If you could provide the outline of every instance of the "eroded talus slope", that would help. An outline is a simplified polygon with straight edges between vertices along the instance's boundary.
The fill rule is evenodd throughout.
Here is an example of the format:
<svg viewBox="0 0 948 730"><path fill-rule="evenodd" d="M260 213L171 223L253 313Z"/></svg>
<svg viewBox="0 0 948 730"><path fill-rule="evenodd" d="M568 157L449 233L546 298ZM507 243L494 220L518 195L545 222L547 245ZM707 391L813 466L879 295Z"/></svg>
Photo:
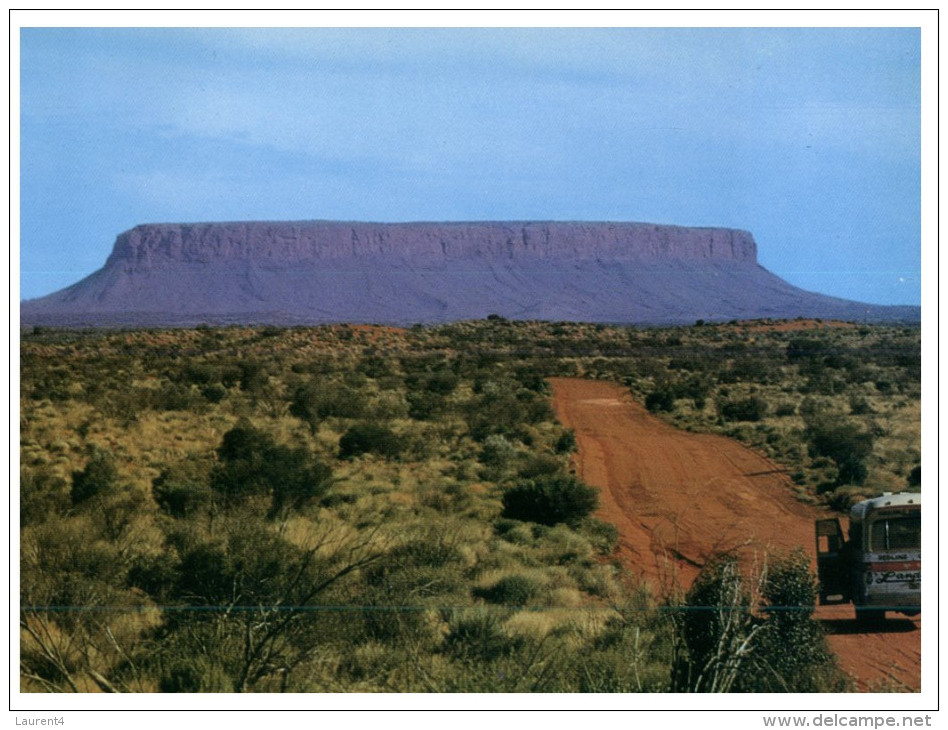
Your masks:
<svg viewBox="0 0 948 730"><path fill-rule="evenodd" d="M627 390L606 382L553 378L554 408L561 423L575 430L578 447L573 466L584 481L600 489L600 517L619 528L619 555L627 567L651 584L657 594L688 587L703 563L716 553L736 549L749 567L772 550L813 549L813 521L821 514L795 500L790 481L776 465L750 449L725 437L681 432L654 417L632 399ZM830 643L845 670L857 678L861 688L894 687L918 690L920 686L921 642L920 619L890 618L883 627L867 632L855 623L851 606L817 609L817 615L830 632Z"/></svg>

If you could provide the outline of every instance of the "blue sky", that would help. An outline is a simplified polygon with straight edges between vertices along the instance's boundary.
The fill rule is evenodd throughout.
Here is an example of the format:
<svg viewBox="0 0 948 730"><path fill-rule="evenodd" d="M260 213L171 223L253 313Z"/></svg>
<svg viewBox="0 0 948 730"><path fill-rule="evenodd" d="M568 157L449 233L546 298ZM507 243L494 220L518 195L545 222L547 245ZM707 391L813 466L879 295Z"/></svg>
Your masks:
<svg viewBox="0 0 948 730"><path fill-rule="evenodd" d="M761 264L802 288L872 303L920 304L920 31L913 29L169 29L22 28L20 38L21 298L41 296L74 282L103 265L117 234L140 223L224 220L615 220L745 228L756 236Z"/></svg>

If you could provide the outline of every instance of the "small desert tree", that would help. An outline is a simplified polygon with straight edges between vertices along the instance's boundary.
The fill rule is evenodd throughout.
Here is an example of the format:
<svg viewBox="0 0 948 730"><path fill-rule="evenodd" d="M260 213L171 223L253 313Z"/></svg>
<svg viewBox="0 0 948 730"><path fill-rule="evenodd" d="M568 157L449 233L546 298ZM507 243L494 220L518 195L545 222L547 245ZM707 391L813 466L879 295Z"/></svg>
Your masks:
<svg viewBox="0 0 948 730"><path fill-rule="evenodd" d="M219 463L211 473L211 486L229 504L235 504L253 496L269 496L271 501L270 517L275 516L287 508L299 508L309 500L322 494L328 489L331 477L331 468L318 461L303 447L293 448L278 444L266 433L252 426L248 420L244 419L225 434L217 452Z"/></svg>
<svg viewBox="0 0 948 730"><path fill-rule="evenodd" d="M372 529L356 535L329 526L313 532L304 545L291 544L263 521L246 514L234 514L225 519L218 536L193 543L184 548L168 600L189 610L170 610L165 617L166 638L155 661L163 667L160 686L167 691L249 691L261 686L287 688L293 672L327 641L327 617L315 610L328 593L380 558L385 548Z"/></svg>
<svg viewBox="0 0 948 730"><path fill-rule="evenodd" d="M838 470L837 484L862 485L868 475L867 460L872 453L874 438L871 433L862 429L855 423L839 418L825 416L807 419L807 428L806 433L813 455L829 457L836 463Z"/></svg>
<svg viewBox="0 0 948 730"><path fill-rule="evenodd" d="M110 452L96 448L92 454L85 468L73 473L72 480L71 497L73 504L80 504L94 497L103 495L116 487L118 480L118 473L114 458Z"/></svg>
<svg viewBox="0 0 948 730"><path fill-rule="evenodd" d="M351 458L368 453L373 453L388 458L396 458L402 452L402 442L390 429L376 424L368 423L354 424L341 436L339 444L339 457L343 459Z"/></svg>

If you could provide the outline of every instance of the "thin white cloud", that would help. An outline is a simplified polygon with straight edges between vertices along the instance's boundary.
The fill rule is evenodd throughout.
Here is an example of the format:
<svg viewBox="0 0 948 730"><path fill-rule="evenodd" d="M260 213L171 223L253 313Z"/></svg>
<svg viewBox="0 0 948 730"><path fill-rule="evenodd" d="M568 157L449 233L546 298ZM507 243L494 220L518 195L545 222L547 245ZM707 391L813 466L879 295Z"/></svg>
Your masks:
<svg viewBox="0 0 948 730"><path fill-rule="evenodd" d="M187 135L339 160L378 159L411 171L420 165L477 163L478 152L506 156L524 163L565 161L572 147L585 155L591 149L582 139L600 138L606 151L618 143L631 150L640 142L674 144L684 135L725 146L766 146L798 151L812 145L892 158L918 150L917 108L899 97L891 100L858 99L845 104L826 100L828 83L798 51L800 37L788 33L723 30L653 30L501 29L497 30L275 29L168 30L183 52L118 58L107 49L86 48L78 59L63 59L70 82L49 78L50 90L61 83L60 93L41 92L24 111L87 118L94 124ZM812 89L794 81L795 69L813 78ZM563 145L570 136L581 142Z"/></svg>

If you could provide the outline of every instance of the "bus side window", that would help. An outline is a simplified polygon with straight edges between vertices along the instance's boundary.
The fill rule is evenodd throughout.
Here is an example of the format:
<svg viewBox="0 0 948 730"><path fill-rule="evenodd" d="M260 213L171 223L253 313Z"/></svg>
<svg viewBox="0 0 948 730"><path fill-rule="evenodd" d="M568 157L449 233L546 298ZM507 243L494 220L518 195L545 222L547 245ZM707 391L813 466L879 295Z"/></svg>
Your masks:
<svg viewBox="0 0 948 730"><path fill-rule="evenodd" d="M873 551L916 549L920 548L920 515L901 515L889 516L871 521L869 527L869 548Z"/></svg>
<svg viewBox="0 0 948 730"><path fill-rule="evenodd" d="M909 516L901 518L895 519L888 521L888 535L889 549L916 549L920 547L920 531L921 525L919 516Z"/></svg>

